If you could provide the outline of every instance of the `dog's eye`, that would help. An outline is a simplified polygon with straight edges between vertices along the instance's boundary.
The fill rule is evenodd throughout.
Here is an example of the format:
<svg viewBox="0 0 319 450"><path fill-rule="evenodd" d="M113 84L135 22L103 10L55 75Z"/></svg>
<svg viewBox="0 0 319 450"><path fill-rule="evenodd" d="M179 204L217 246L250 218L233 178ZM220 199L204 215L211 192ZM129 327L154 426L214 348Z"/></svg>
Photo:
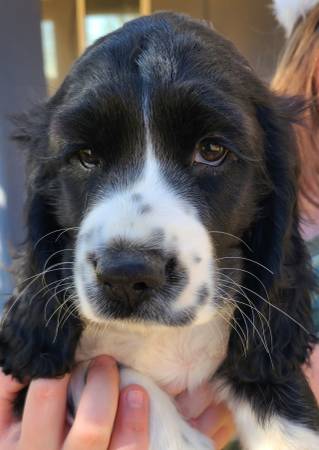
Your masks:
<svg viewBox="0 0 319 450"><path fill-rule="evenodd" d="M217 144L211 139L207 138L202 140L198 143L195 148L195 152L194 163L198 163L205 164L213 166L218 166L223 163L229 153L228 149L221 145Z"/></svg>
<svg viewBox="0 0 319 450"><path fill-rule="evenodd" d="M77 154L79 160L83 167L87 168L85 169L90 169L99 165L101 163L100 162L99 158L95 155L94 154L91 149L81 149Z"/></svg>

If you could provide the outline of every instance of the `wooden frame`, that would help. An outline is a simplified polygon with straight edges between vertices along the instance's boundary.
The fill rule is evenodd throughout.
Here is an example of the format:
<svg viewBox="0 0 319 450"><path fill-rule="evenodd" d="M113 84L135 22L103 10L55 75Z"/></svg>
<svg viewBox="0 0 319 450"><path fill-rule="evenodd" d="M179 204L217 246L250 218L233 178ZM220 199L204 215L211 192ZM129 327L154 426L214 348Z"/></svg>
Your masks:
<svg viewBox="0 0 319 450"><path fill-rule="evenodd" d="M86 47L85 21L89 8L88 0L42 0L42 17L54 23L56 40L58 76L56 79L50 81L48 86L50 93L53 93L68 72L70 67L75 59L83 53ZM134 4L138 7L137 12L141 15L148 15L157 10L165 10L174 9L178 11L183 11L186 7L186 12L201 18L202 4L208 0L190 0L186 2L185 0L134 0ZM112 3L116 5L120 4L120 0L114 0ZM104 4L101 0L100 4Z"/></svg>
<svg viewBox="0 0 319 450"><path fill-rule="evenodd" d="M147 15L151 14L152 10L152 0L140 0L139 3L139 10L141 15Z"/></svg>
<svg viewBox="0 0 319 450"><path fill-rule="evenodd" d="M75 0L76 25L77 35L77 52L79 57L82 54L85 49L85 26L86 4L86 0Z"/></svg>
<svg viewBox="0 0 319 450"><path fill-rule="evenodd" d="M82 54L85 49L85 28L86 4L86 0L74 0L75 2L76 21L77 39L77 50L78 56ZM151 14L152 10L152 0L139 0L139 11L140 15L147 15Z"/></svg>

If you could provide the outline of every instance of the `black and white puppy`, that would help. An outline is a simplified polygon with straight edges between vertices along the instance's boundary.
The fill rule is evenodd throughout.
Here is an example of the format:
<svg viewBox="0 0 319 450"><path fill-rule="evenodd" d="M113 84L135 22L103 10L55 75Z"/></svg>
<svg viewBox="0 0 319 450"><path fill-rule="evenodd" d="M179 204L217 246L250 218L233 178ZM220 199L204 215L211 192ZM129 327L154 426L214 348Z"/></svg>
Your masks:
<svg viewBox="0 0 319 450"><path fill-rule="evenodd" d="M151 450L210 450L213 444L186 423L178 413L171 396L186 389L192 390L208 380L233 411L243 448L250 450L319 450L319 409L300 367L307 361L314 342L310 305L311 272L305 247L299 233L296 200L297 157L291 123L295 117L296 103L276 96L267 89L232 45L204 24L176 14L161 13L132 21L119 30L97 41L75 64L57 93L43 105L22 118L16 137L26 147L28 164L27 241L17 263L17 288L3 315L0 337L0 362L5 371L20 379L58 376L72 369L76 362L86 361L98 354L112 354L121 365L122 384L137 383L147 388L151 401Z"/></svg>

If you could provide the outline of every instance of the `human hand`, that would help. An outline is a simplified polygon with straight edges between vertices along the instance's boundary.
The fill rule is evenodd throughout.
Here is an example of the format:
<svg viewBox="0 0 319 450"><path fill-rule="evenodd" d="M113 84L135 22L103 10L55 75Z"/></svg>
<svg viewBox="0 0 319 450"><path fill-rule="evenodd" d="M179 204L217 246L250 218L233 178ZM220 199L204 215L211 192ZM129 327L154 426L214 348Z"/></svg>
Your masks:
<svg viewBox="0 0 319 450"><path fill-rule="evenodd" d="M214 401L214 393L210 386L206 384L197 389L193 393L185 392L176 397L176 403L181 413L189 422L194 427L213 440L217 450L223 449L235 436L235 425L233 421L231 413L225 404ZM310 365L303 365L303 370L319 405L319 345L316 345L310 359Z"/></svg>
<svg viewBox="0 0 319 450"><path fill-rule="evenodd" d="M22 422L13 417L12 403L23 386L11 378L0 372L0 446L1 450L70 450L83 450L89 448L93 450L148 450L148 426L149 406L146 392L139 386L130 386L124 389L119 394L119 376L115 362L109 357L102 356L95 359L90 366L85 386L74 421L71 427L66 424L66 415L67 391L69 376L53 380L36 380L31 383L28 392Z"/></svg>
<svg viewBox="0 0 319 450"><path fill-rule="evenodd" d="M230 411L224 403L217 403L214 397L214 393L209 384L205 384L200 387L191 393L186 391L176 397L176 403L179 410L192 426L197 429L211 439L214 443L216 450L221 450L230 442L235 438L235 425Z"/></svg>

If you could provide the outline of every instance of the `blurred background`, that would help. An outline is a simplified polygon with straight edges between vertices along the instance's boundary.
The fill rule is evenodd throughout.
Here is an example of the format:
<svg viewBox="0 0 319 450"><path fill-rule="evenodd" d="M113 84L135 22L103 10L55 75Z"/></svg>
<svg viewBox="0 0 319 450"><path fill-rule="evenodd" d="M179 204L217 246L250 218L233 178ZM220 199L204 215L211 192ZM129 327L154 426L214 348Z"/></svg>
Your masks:
<svg viewBox="0 0 319 450"><path fill-rule="evenodd" d="M84 49L99 37L112 31L130 19L160 10L172 10L189 14L195 17L211 21L216 29L234 42L264 80L269 80L274 70L283 41L283 34L275 22L269 5L271 0L103 0L0 0L0 195L0 303L12 289L12 282L7 269L10 265L10 254L24 238L25 233L23 215L24 183L23 155L9 139L12 128L9 118L12 114L28 110L34 103L42 100L55 91L67 73L74 60L82 53Z"/></svg>

